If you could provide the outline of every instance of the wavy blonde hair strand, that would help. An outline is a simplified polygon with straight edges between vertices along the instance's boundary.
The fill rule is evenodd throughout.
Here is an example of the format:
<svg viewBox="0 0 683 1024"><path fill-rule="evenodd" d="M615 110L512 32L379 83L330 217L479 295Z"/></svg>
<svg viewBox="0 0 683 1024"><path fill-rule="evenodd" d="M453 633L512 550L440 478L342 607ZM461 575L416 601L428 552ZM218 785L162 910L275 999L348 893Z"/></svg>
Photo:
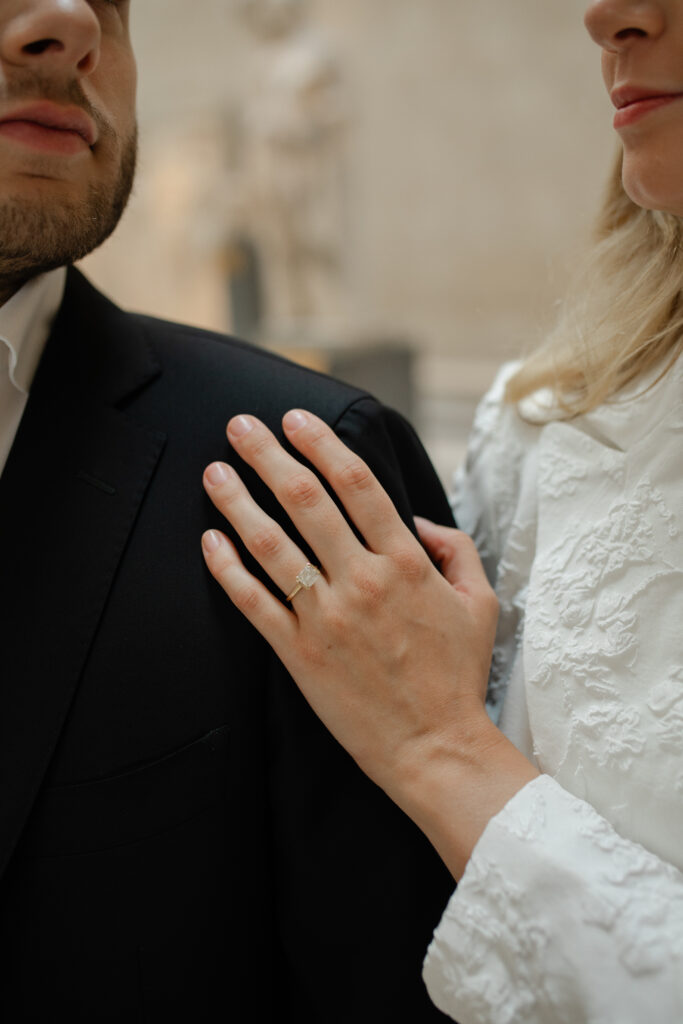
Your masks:
<svg viewBox="0 0 683 1024"><path fill-rule="evenodd" d="M596 229L596 241L560 311L560 316L547 342L524 361L507 383L506 400L514 404L542 388L550 388L563 414L569 417L585 413L618 396L622 389L660 364L664 375L679 355L683 336L683 221L672 214L642 209L630 200L622 187L622 158L620 153L612 174Z"/></svg>

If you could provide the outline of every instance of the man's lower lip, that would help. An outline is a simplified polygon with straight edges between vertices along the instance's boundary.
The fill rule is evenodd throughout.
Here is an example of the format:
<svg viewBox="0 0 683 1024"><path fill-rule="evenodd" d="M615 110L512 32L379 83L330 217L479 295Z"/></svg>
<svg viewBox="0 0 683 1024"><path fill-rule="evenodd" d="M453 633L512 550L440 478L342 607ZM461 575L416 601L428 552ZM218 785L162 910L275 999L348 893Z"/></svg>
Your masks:
<svg viewBox="0 0 683 1024"><path fill-rule="evenodd" d="M656 109L671 103L682 98L681 94L669 95L654 97L632 103L627 106L620 109L615 114L613 123L615 129L623 128L632 124Z"/></svg>
<svg viewBox="0 0 683 1024"><path fill-rule="evenodd" d="M12 140L34 150L46 153L65 155L72 155L89 149L88 143L78 132L67 130L55 129L30 121L14 120L0 122L0 137Z"/></svg>

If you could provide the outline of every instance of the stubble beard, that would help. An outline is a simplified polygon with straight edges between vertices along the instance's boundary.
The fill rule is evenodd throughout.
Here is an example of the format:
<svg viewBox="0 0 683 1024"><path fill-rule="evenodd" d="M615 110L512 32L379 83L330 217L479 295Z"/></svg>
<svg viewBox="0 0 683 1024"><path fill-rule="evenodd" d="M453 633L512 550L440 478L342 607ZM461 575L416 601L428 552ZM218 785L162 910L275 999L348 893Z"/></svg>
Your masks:
<svg viewBox="0 0 683 1024"><path fill-rule="evenodd" d="M96 182L91 182L79 197L55 194L55 187L38 188L32 197L0 192L0 288L12 290L30 278L82 258L103 243L115 229L125 209L133 187L137 158L137 128L126 139L119 139L112 127L86 99L77 83L57 93L53 85L33 79L22 87L16 86L11 90L22 99L38 98L75 103L87 111L97 124L99 136L97 146L108 148L112 154L111 172ZM116 164L113 154L118 150L120 155Z"/></svg>

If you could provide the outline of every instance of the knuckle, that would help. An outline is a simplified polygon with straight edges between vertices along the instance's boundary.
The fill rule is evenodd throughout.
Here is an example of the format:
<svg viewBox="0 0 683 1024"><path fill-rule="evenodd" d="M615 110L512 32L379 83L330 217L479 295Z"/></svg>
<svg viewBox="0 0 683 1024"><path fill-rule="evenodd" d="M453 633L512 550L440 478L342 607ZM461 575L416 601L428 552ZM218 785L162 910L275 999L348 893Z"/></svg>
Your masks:
<svg viewBox="0 0 683 1024"><path fill-rule="evenodd" d="M373 477L367 465L361 460L357 458L352 458L338 471L336 483L341 487L358 493L367 490L373 484Z"/></svg>
<svg viewBox="0 0 683 1024"><path fill-rule="evenodd" d="M236 607L244 614L248 617L256 613L260 605L260 597L257 589L253 584L247 583L238 587L234 592L232 598Z"/></svg>
<svg viewBox="0 0 683 1024"><path fill-rule="evenodd" d="M322 609L321 616L322 634L331 641L348 636L349 622L348 614L341 610L336 605L330 604Z"/></svg>
<svg viewBox="0 0 683 1024"><path fill-rule="evenodd" d="M310 474L298 473L289 478L283 486L282 495L284 502L303 509L315 507L319 501L320 493L320 487L314 477Z"/></svg>
<svg viewBox="0 0 683 1024"><path fill-rule="evenodd" d="M277 530L271 527L265 527L255 532L251 539L250 548L257 559L264 558L269 558L277 555L281 547L281 538Z"/></svg>
<svg viewBox="0 0 683 1024"><path fill-rule="evenodd" d="M452 531L455 544L462 548L466 548L472 552L476 552L476 546L471 536L467 533L459 529L455 529Z"/></svg>
<svg viewBox="0 0 683 1024"><path fill-rule="evenodd" d="M261 430L253 431L250 441L250 449L253 456L260 457L269 451L276 443L271 435L266 432Z"/></svg>
<svg viewBox="0 0 683 1024"><path fill-rule="evenodd" d="M421 550L406 547L395 551L392 556L395 565L401 575L411 581L417 582L423 579L426 575L428 571L429 565L428 561Z"/></svg>
<svg viewBox="0 0 683 1024"><path fill-rule="evenodd" d="M319 641L309 638L301 638L299 644L299 655L306 665L315 669L321 669L325 667L327 661L326 648Z"/></svg>
<svg viewBox="0 0 683 1024"><path fill-rule="evenodd" d="M316 423L307 430L307 441L310 446L316 448L322 446L327 440L329 436L328 430L321 424Z"/></svg>
<svg viewBox="0 0 683 1024"><path fill-rule="evenodd" d="M233 566L233 560L225 550L225 545L216 553L213 554L210 563L212 575L220 582L224 589L228 589L229 583L229 573Z"/></svg>
<svg viewBox="0 0 683 1024"><path fill-rule="evenodd" d="M222 508L232 506L242 494L242 490L239 482L234 479L228 479L215 489L216 496L214 500L217 505Z"/></svg>
<svg viewBox="0 0 683 1024"><path fill-rule="evenodd" d="M349 579L357 598L361 600L362 604L372 609L380 605L386 598L388 587L382 575L375 569L374 571L361 560L350 566L349 573Z"/></svg>

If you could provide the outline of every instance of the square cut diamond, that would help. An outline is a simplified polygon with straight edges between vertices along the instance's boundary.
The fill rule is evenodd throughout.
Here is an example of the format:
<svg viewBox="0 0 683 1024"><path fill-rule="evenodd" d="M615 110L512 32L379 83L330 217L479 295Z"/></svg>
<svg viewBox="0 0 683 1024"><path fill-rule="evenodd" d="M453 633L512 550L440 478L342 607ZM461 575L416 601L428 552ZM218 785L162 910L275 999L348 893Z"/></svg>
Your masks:
<svg viewBox="0 0 683 1024"><path fill-rule="evenodd" d="M304 588L309 589L311 588L320 574L319 570L312 564L308 563L301 571L296 578L299 583L301 583Z"/></svg>

